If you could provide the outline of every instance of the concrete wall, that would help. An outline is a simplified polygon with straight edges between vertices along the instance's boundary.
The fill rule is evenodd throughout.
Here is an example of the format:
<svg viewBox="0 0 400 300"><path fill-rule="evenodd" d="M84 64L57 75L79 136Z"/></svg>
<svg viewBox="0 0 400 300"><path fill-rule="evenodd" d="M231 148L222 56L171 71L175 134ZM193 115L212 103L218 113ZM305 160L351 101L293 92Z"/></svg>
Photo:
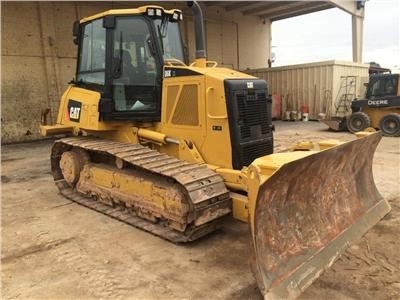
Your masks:
<svg viewBox="0 0 400 300"><path fill-rule="evenodd" d="M207 47L209 59L215 60L226 66L241 69L248 69L266 67L268 58L270 58L271 28L271 23L268 19L262 20L253 16L243 16L237 12L226 12L214 7L210 7L206 12L205 17L206 21L207 41Z"/></svg>
<svg viewBox="0 0 400 300"><path fill-rule="evenodd" d="M1 101L2 143L29 140L39 138L38 127L42 110L50 108L52 112L51 116L54 121L57 112L60 95L72 78L75 70L75 49L71 37L71 24L75 20L77 13L74 3L67 3L63 2L55 4L51 2L2 2L2 33L1 37L2 43L2 96Z"/></svg>
<svg viewBox="0 0 400 300"><path fill-rule="evenodd" d="M283 117L285 111L301 111L303 106L307 106L310 114L310 118L316 119L319 113L326 113L330 116L335 114L335 103L346 90L340 88L345 85L344 81L346 76L355 76L354 89L347 91L354 93L354 97L358 97L363 95L365 88L362 84L368 76L368 71L369 65L350 62L335 61L322 62L270 68L247 70L247 73L266 80L268 84L270 94L275 95L273 99L281 99L281 116Z"/></svg>
<svg viewBox="0 0 400 300"><path fill-rule="evenodd" d="M125 8L143 5L143 2L134 2L124 3L111 2L1 2L1 61L2 65L1 72L1 107L2 143L25 141L39 138L38 127L40 120L41 111L47 108L51 109L51 118L54 123L57 113L60 96L75 73L76 48L72 41L72 25L75 20L106 10L114 8ZM226 13L214 8L204 11L206 30L208 56L210 60L215 60L221 65L237 69L253 68L266 66L269 55L270 35L270 23L267 19L263 24L257 17L244 17L237 13ZM160 3L164 7L176 6L184 11L184 21L182 25L184 39L188 47L190 60L194 60L194 32L191 10L185 7L183 2Z"/></svg>

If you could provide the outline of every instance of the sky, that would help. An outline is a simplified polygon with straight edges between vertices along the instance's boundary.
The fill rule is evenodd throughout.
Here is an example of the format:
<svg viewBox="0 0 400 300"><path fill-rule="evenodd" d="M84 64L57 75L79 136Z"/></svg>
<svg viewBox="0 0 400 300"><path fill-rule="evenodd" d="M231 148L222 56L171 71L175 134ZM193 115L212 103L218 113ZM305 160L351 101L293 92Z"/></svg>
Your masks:
<svg viewBox="0 0 400 300"><path fill-rule="evenodd" d="M338 8L335 8L292 18L278 21L272 23L272 52L276 54L273 66L279 66L336 59L339 60L352 61L352 38L351 15ZM400 73L400 0L368 0L365 5L363 48L363 62L377 62L383 67L392 69L394 73Z"/></svg>

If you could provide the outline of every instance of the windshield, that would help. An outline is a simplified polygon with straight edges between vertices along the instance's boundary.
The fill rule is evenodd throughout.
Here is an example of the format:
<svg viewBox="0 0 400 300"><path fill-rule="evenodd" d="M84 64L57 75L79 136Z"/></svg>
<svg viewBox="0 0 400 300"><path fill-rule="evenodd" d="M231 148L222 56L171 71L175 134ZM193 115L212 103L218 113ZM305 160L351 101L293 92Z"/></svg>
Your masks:
<svg viewBox="0 0 400 300"><path fill-rule="evenodd" d="M157 88L158 68L149 42L151 34L148 24L144 18L140 16L121 16L116 18L116 23L113 35L113 44L112 49L114 53L113 60L112 76L113 96L115 104L115 110L120 112L129 111L150 111L155 110L158 104Z"/></svg>
<svg viewBox="0 0 400 300"><path fill-rule="evenodd" d="M163 52L163 59L177 59L183 62L185 61L184 56L183 47L180 34L179 25L177 22L172 23L165 19L161 20L161 19L154 20L158 39L161 45L160 45Z"/></svg>
<svg viewBox="0 0 400 300"><path fill-rule="evenodd" d="M397 87L397 81L395 77L391 76L385 76L381 77L377 77L375 78L371 77L370 82L368 85L367 96L367 98L374 98L386 96L394 96L396 95Z"/></svg>

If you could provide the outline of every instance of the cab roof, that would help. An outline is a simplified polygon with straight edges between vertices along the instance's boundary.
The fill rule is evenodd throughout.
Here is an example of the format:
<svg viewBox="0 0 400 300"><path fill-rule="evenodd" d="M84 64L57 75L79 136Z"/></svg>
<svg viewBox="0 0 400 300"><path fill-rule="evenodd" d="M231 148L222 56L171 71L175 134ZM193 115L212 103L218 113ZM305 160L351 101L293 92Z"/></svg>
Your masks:
<svg viewBox="0 0 400 300"><path fill-rule="evenodd" d="M182 11L178 9L172 9L168 10L156 5L149 5L147 6L142 6L137 8L127 9L114 9L102 12L88 17L83 18L78 22L82 23L86 23L86 22L105 17L105 16L120 15L141 15L146 14L148 8L161 9L164 13L165 14L172 15L176 12L182 14Z"/></svg>

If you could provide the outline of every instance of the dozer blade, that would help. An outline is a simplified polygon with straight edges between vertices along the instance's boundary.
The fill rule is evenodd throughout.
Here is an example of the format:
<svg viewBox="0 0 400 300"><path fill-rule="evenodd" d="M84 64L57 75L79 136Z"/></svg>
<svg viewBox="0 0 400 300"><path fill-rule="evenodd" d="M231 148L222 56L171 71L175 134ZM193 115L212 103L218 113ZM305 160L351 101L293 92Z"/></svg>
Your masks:
<svg viewBox="0 0 400 300"><path fill-rule="evenodd" d="M380 195L374 183L372 172L372 163L374 152L381 138L381 134L377 133L326 150L309 154L300 154L304 157L284 164L271 176L260 184L256 201L250 219L254 249L251 261L252 269L261 291L266 299L287 298L291 299L296 297L316 279L324 270L328 268L350 243L356 241L385 215L390 211L390 206Z"/></svg>

